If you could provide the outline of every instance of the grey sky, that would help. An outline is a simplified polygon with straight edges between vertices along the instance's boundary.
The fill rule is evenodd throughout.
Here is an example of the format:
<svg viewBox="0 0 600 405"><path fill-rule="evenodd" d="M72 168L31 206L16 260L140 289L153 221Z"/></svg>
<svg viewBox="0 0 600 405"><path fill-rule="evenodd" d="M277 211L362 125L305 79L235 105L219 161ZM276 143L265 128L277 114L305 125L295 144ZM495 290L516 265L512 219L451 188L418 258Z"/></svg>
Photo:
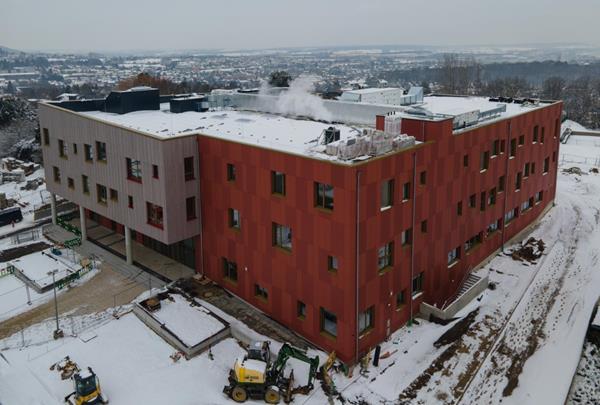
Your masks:
<svg viewBox="0 0 600 405"><path fill-rule="evenodd" d="M153 49L201 49L224 48L228 49L342 45L393 44L447 45L561 43L581 42L597 45L600 38L600 25L596 21L600 11L600 3L596 0L420 0L256 0L120 0L0 0L0 45L23 50L49 50L106 51Z"/></svg>

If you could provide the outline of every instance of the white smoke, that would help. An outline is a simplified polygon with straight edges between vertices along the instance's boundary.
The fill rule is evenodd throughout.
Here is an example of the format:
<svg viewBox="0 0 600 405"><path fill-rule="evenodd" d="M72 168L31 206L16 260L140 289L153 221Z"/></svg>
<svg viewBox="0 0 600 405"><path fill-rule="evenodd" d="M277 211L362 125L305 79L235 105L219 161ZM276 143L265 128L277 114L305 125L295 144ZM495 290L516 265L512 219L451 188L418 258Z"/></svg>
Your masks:
<svg viewBox="0 0 600 405"><path fill-rule="evenodd" d="M315 77L301 76L292 81L288 90L281 93L275 102L275 112L286 115L301 116L306 116L318 120L332 122L332 115L325 107L323 100L319 97L313 94L314 89ZM264 95L269 93L269 87L267 83L263 81L259 94Z"/></svg>

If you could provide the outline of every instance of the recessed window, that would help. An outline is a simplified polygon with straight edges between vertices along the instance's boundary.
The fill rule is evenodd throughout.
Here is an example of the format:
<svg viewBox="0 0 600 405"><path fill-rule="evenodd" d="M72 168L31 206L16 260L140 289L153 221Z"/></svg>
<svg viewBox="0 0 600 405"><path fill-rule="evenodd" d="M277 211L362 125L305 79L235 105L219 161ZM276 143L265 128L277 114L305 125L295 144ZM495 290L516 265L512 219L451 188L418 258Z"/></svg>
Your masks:
<svg viewBox="0 0 600 405"><path fill-rule="evenodd" d="M406 301L406 293L404 289L397 294L396 295L396 309L400 309L405 305Z"/></svg>
<svg viewBox="0 0 600 405"><path fill-rule="evenodd" d="M159 173L158 166L153 164L152 166L153 176L154 179L158 179L159 177Z"/></svg>
<svg viewBox="0 0 600 405"><path fill-rule="evenodd" d="M537 124L535 127L534 125L533 132L532 143L537 143L538 141L538 137L539 127Z"/></svg>
<svg viewBox="0 0 600 405"><path fill-rule="evenodd" d="M142 183L142 172L141 163L139 160L135 160L130 158L126 158L127 179L138 182Z"/></svg>
<svg viewBox="0 0 600 405"><path fill-rule="evenodd" d="M497 192L495 187L490 190L488 198L488 205L495 205L496 203L496 198Z"/></svg>
<svg viewBox="0 0 600 405"><path fill-rule="evenodd" d="M448 252L447 260L447 264L450 266L452 264L456 262L460 259L460 247L457 247Z"/></svg>
<svg viewBox="0 0 600 405"><path fill-rule="evenodd" d="M394 179L389 180L385 181L381 184L381 199L380 208L383 209L391 207L393 205L394 183Z"/></svg>
<svg viewBox="0 0 600 405"><path fill-rule="evenodd" d="M516 177L515 184L515 191L517 191L521 189L522 183L522 173L520 172L518 172Z"/></svg>
<svg viewBox="0 0 600 405"><path fill-rule="evenodd" d="M325 333L333 337L337 337L337 318L336 314L327 310L323 308L320 308L320 330Z"/></svg>
<svg viewBox="0 0 600 405"><path fill-rule="evenodd" d="M359 314L358 325L359 323L359 335L365 333L373 328L374 322L374 307L371 307L366 310L360 313Z"/></svg>
<svg viewBox="0 0 600 405"><path fill-rule="evenodd" d="M67 158L68 157L67 144L61 139L58 140L59 156L63 158Z"/></svg>
<svg viewBox="0 0 600 405"><path fill-rule="evenodd" d="M305 319L306 317L306 305L305 303L301 301L297 301L297 317L301 319Z"/></svg>
<svg viewBox="0 0 600 405"><path fill-rule="evenodd" d="M518 216L518 210L519 209L515 208L506 213L504 218L504 222L505 224L509 224L512 220Z"/></svg>
<svg viewBox="0 0 600 405"><path fill-rule="evenodd" d="M530 171L530 163L525 163L524 167L523 176L526 177L524 178L529 177Z"/></svg>
<svg viewBox="0 0 600 405"><path fill-rule="evenodd" d="M500 140L494 140L492 143L492 150L491 155L493 156L497 156L500 152Z"/></svg>
<svg viewBox="0 0 600 405"><path fill-rule="evenodd" d="M534 203L534 199L532 198L530 198L522 203L521 206L521 212L523 213L527 211L533 207Z"/></svg>
<svg viewBox="0 0 600 405"><path fill-rule="evenodd" d="M503 192L505 189L505 176L501 176L499 179L498 184L498 190L499 192Z"/></svg>
<svg viewBox="0 0 600 405"><path fill-rule="evenodd" d="M43 142L45 146L48 146L50 143L50 139L49 132L48 128L43 128Z"/></svg>
<svg viewBox="0 0 600 405"><path fill-rule="evenodd" d="M469 198L469 207L471 208L475 208L476 206L476 194L472 194Z"/></svg>
<svg viewBox="0 0 600 405"><path fill-rule="evenodd" d="M556 162L556 152L553 152L552 158L552 162Z"/></svg>
<svg viewBox="0 0 600 405"><path fill-rule="evenodd" d="M549 159L547 156L544 161L543 168L543 174L548 173L549 169Z"/></svg>
<svg viewBox="0 0 600 405"><path fill-rule="evenodd" d="M515 139L511 139L510 144L510 157L514 157L516 156L517 146L517 140Z"/></svg>
<svg viewBox="0 0 600 405"><path fill-rule="evenodd" d="M236 263L225 258L222 258L223 272L223 278L228 280L230 281L237 282L238 278L237 265Z"/></svg>
<svg viewBox="0 0 600 405"><path fill-rule="evenodd" d="M90 193L89 186L89 181L88 176L84 175L81 176L82 182L82 187L83 193L88 194Z"/></svg>
<svg viewBox="0 0 600 405"><path fill-rule="evenodd" d="M238 231L241 227L241 216L239 210L231 208L228 211L228 219L229 227L231 228L238 229Z"/></svg>
<svg viewBox="0 0 600 405"><path fill-rule="evenodd" d="M271 190L272 194L280 195L281 196L285 196L286 192L286 178L284 173L275 171L271 171Z"/></svg>
<svg viewBox="0 0 600 405"><path fill-rule="evenodd" d="M258 284L255 284L255 296L260 299L264 301L267 301L268 299L268 290Z"/></svg>
<svg viewBox="0 0 600 405"><path fill-rule="evenodd" d="M427 220L423 220L422 222L421 220L421 232L423 233L427 233Z"/></svg>
<svg viewBox="0 0 600 405"><path fill-rule="evenodd" d="M184 175L185 181L195 180L194 158L195 157L187 157L185 158L184 159Z"/></svg>
<svg viewBox="0 0 600 405"><path fill-rule="evenodd" d="M501 225L501 220L499 219L489 224L487 230L488 234L491 234L499 229Z"/></svg>
<svg viewBox="0 0 600 405"><path fill-rule="evenodd" d="M463 205L462 201L459 201L457 204L457 214L458 216L462 216L463 210Z"/></svg>
<svg viewBox="0 0 600 405"><path fill-rule="evenodd" d="M322 183L314 182L315 194L315 205L316 207L328 210L333 210L334 206L334 189L332 185Z"/></svg>
<svg viewBox="0 0 600 405"><path fill-rule="evenodd" d="M67 182L68 180L68 188L73 189L75 188L74 181L74 179L69 177L68 176Z"/></svg>
<svg viewBox="0 0 600 405"><path fill-rule="evenodd" d="M106 162L107 160L106 147L106 143L97 141L96 144L96 152L97 160L101 162Z"/></svg>
<svg viewBox="0 0 600 405"><path fill-rule="evenodd" d="M59 183L61 183L61 173L59 168L55 166L53 168L53 176L54 182Z"/></svg>
<svg viewBox="0 0 600 405"><path fill-rule="evenodd" d="M272 227L272 241L273 245L291 251L292 247L292 231L290 227L274 223L273 222Z"/></svg>
<svg viewBox="0 0 600 405"><path fill-rule="evenodd" d="M113 201L117 202L118 200L118 194L117 190L111 188L110 191L110 199Z"/></svg>
<svg viewBox="0 0 600 405"><path fill-rule="evenodd" d="M421 171L419 177L419 184L423 186L426 185L427 179L427 172L425 171Z"/></svg>
<svg viewBox="0 0 600 405"><path fill-rule="evenodd" d="M480 171L483 171L488 169L489 167L489 151L484 151L486 152L482 152L480 156Z"/></svg>
<svg viewBox="0 0 600 405"><path fill-rule="evenodd" d="M465 167L465 168L469 166L469 155L467 154L463 156L463 167Z"/></svg>
<svg viewBox="0 0 600 405"><path fill-rule="evenodd" d="M128 198L128 208L133 209L134 207L134 203L133 196L129 195Z"/></svg>
<svg viewBox="0 0 600 405"><path fill-rule="evenodd" d="M226 167L226 176L227 180L232 182L236 180L236 168L234 164L228 163Z"/></svg>
<svg viewBox="0 0 600 405"><path fill-rule="evenodd" d="M531 162L530 167L530 171L532 175L535 174L535 162Z"/></svg>
<svg viewBox="0 0 600 405"><path fill-rule="evenodd" d="M328 264L327 262L328 267L328 271L333 272L337 272L338 270L338 261L337 257L329 255L328 258Z"/></svg>
<svg viewBox="0 0 600 405"><path fill-rule="evenodd" d="M186 198L186 217L188 221L196 219L196 201L194 196Z"/></svg>
<svg viewBox="0 0 600 405"><path fill-rule="evenodd" d="M162 207L146 201L147 213L147 224L163 229L163 209Z"/></svg>
<svg viewBox="0 0 600 405"><path fill-rule="evenodd" d="M86 162L92 162L93 160L93 151L92 146L88 144L84 144L84 158Z"/></svg>
<svg viewBox="0 0 600 405"><path fill-rule="evenodd" d="M106 205L107 203L108 194L107 189L104 185L98 184L97 185L97 201L98 203Z"/></svg>
<svg viewBox="0 0 600 405"><path fill-rule="evenodd" d="M413 297L418 294L422 292L424 287L424 273L422 272L413 278L412 283L412 293Z"/></svg>
<svg viewBox="0 0 600 405"><path fill-rule="evenodd" d="M409 182L403 184L403 201L406 201L410 199L411 195L411 183Z"/></svg>
<svg viewBox="0 0 600 405"><path fill-rule="evenodd" d="M520 135L519 138L519 146L523 146L525 143L525 135Z"/></svg>
<svg viewBox="0 0 600 405"><path fill-rule="evenodd" d="M506 142L505 140L501 140L500 143L500 154L506 153L505 152L506 146Z"/></svg>
<svg viewBox="0 0 600 405"><path fill-rule="evenodd" d="M404 230L401 234L401 243L403 247L412 243L412 228L408 228L410 229Z"/></svg>
<svg viewBox="0 0 600 405"><path fill-rule="evenodd" d="M537 202L541 202L543 199L543 191L538 191L540 192L536 193L535 197L535 201Z"/></svg>
<svg viewBox="0 0 600 405"><path fill-rule="evenodd" d="M76 155L78 154L78 145L75 143L73 143L72 146L73 154Z"/></svg>
<svg viewBox="0 0 600 405"><path fill-rule="evenodd" d="M389 242L383 246L378 249L378 271L382 271L389 267L393 266L393 242Z"/></svg>
<svg viewBox="0 0 600 405"><path fill-rule="evenodd" d="M476 246L481 243L482 239L482 237L481 233L478 233L478 234L472 237L464 243L464 251L467 252L469 251Z"/></svg>
<svg viewBox="0 0 600 405"><path fill-rule="evenodd" d="M542 145L545 141L545 127L542 127L541 131L541 135L540 142Z"/></svg>

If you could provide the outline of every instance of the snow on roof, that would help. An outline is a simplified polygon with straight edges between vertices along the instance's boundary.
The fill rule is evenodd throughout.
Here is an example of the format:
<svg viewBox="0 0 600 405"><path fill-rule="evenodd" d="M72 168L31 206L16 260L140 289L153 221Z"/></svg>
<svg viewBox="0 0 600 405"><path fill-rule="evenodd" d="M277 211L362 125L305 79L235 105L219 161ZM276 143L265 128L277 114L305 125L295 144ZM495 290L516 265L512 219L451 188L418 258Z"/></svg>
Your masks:
<svg viewBox="0 0 600 405"><path fill-rule="evenodd" d="M389 87L387 88L369 88L353 90L349 90L345 91L345 92L353 94L365 94L378 93L387 92L404 91L400 88L395 88Z"/></svg>
<svg viewBox="0 0 600 405"><path fill-rule="evenodd" d="M64 260L56 257L50 253L50 248L44 251L32 253L11 261L11 264L19 270L29 279L33 281L41 287L44 287L52 284L53 277L47 273L56 270L55 279L57 281L71 274L75 271L61 261Z"/></svg>
<svg viewBox="0 0 600 405"><path fill-rule="evenodd" d="M266 364L265 362L253 359L249 359L239 358L237 362L245 368L249 370L264 374L266 371Z"/></svg>
<svg viewBox="0 0 600 405"><path fill-rule="evenodd" d="M536 106L514 103L504 103L491 101L486 97L463 97L441 96L425 96L424 102L421 106L435 114L458 115L477 110L481 112L489 111L501 105L506 105L506 111L499 116L506 118L511 116L518 115L536 108ZM548 104L540 103L538 107L542 107Z"/></svg>

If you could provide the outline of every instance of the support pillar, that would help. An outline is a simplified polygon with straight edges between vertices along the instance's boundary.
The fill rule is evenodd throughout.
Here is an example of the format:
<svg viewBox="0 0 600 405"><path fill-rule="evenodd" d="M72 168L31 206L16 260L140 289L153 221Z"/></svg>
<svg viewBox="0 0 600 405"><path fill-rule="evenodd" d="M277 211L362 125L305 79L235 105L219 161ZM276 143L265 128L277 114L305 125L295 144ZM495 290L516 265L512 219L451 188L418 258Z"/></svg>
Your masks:
<svg viewBox="0 0 600 405"><path fill-rule="evenodd" d="M130 228L126 226L124 226L125 243L126 251L126 260L127 264L132 265L133 263L132 251L131 232Z"/></svg>
<svg viewBox="0 0 600 405"><path fill-rule="evenodd" d="M81 239L82 243L83 241L87 240L87 234L86 221L85 208L81 205L79 206L80 222Z"/></svg>
<svg viewBox="0 0 600 405"><path fill-rule="evenodd" d="M52 223L55 225L57 225L57 215L56 198L56 194L52 193L50 195L51 215L52 219Z"/></svg>

